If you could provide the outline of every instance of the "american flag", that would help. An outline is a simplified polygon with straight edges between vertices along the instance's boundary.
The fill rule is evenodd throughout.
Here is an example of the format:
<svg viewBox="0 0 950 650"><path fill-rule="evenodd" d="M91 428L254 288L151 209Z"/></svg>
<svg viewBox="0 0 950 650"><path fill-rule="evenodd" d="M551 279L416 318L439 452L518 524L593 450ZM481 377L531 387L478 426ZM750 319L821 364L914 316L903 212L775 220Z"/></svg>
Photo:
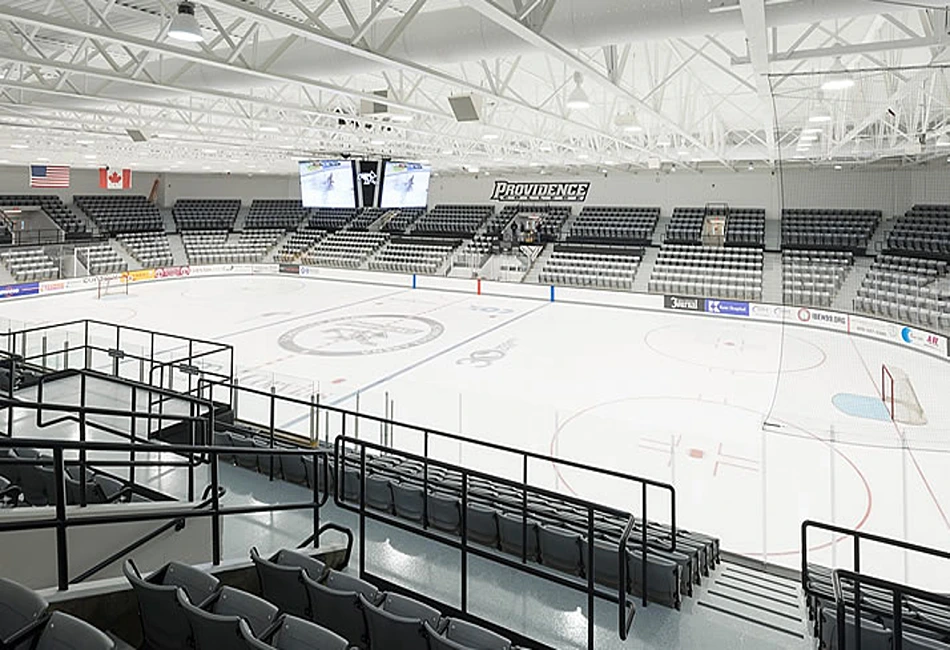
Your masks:
<svg viewBox="0 0 950 650"><path fill-rule="evenodd" d="M68 188L70 185L70 167L58 165L30 165L30 188Z"/></svg>

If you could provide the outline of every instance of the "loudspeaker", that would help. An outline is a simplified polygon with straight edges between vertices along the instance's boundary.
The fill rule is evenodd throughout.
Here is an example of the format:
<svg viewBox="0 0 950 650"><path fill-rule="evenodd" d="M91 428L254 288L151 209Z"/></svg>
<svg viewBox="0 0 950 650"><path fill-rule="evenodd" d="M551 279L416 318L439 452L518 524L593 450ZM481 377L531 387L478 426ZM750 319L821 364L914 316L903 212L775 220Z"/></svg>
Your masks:
<svg viewBox="0 0 950 650"><path fill-rule="evenodd" d="M468 95L462 96L448 97L451 108L458 122L472 122L480 120L480 116L481 102L479 97Z"/></svg>

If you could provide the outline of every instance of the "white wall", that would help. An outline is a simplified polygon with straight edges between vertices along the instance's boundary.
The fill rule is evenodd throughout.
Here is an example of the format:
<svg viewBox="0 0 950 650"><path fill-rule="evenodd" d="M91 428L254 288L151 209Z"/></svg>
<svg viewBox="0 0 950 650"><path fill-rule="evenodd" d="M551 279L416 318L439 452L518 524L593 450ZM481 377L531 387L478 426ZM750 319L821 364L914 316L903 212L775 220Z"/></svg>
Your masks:
<svg viewBox="0 0 950 650"><path fill-rule="evenodd" d="M766 207L769 218L777 218L781 207L848 207L881 209L887 217L903 213L915 203L950 203L950 168L938 165L892 170L835 171L829 168L786 168L780 173L765 169L735 172L712 170L697 173L681 169L675 173L642 171L635 173L612 171L605 176L597 173L571 175L567 174L454 175L433 177L430 188L430 205L441 203L488 203L495 180L528 181L590 180L591 188L587 203L593 205L622 205L659 206L666 217L676 206L701 206L709 202L726 202L733 206ZM296 176L157 173L132 171L132 194L148 195L155 178L160 180L159 203L170 208L178 198L238 198L247 203L256 198L300 198L299 182ZM54 192L70 203L73 195L109 193L98 187L98 169L72 169L72 186L67 190ZM47 191L30 190L27 165L15 167L0 167L0 193L51 193Z"/></svg>

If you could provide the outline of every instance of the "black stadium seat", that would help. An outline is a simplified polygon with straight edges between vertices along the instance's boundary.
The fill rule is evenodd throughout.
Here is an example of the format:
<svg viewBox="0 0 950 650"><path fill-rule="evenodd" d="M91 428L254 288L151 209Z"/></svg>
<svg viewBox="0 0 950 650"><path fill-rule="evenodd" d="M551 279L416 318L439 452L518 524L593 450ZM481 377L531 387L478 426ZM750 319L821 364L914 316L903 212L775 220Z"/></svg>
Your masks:
<svg viewBox="0 0 950 650"><path fill-rule="evenodd" d="M46 614L48 607L47 601L34 591L16 582L0 577L0 641L10 639L26 628L36 623ZM13 650L28 650L31 646L27 640L22 643L14 646Z"/></svg>
<svg viewBox="0 0 950 650"><path fill-rule="evenodd" d="M449 618L443 624L444 629L441 633L431 626L428 622L424 622L424 627L429 640L429 650L510 650L512 646L509 640L501 636L465 621Z"/></svg>
<svg viewBox="0 0 950 650"><path fill-rule="evenodd" d="M429 650L425 632L424 624L437 629L441 620L441 613L430 606L400 595L389 593L382 602L377 604L360 596L360 602L365 614L369 634L370 646L373 650L386 647L398 648L402 650Z"/></svg>
<svg viewBox="0 0 950 650"><path fill-rule="evenodd" d="M362 609L361 602L376 603L382 596L375 586L352 576L331 570L323 584L304 576L304 581L313 612L313 621L319 625L338 634L356 647L369 648L367 628Z"/></svg>
<svg viewBox="0 0 950 650"><path fill-rule="evenodd" d="M260 557L256 548L251 550L251 557L257 573L263 598L277 606L280 612L309 619L310 613L310 606L306 588L304 584L304 571L298 565L282 565L270 560Z"/></svg>
<svg viewBox="0 0 950 650"><path fill-rule="evenodd" d="M65 613L57 611L52 614L41 631L32 650L115 650L116 644L112 639L88 623Z"/></svg>
<svg viewBox="0 0 950 650"><path fill-rule="evenodd" d="M243 620L254 635L258 636L268 629L276 620L278 610L274 605L253 595L225 586L219 593L212 597L212 601L199 607L191 603L181 590L177 591L178 602L190 625L192 632L192 643L195 650L217 650L223 648L238 648L244 639L239 629Z"/></svg>

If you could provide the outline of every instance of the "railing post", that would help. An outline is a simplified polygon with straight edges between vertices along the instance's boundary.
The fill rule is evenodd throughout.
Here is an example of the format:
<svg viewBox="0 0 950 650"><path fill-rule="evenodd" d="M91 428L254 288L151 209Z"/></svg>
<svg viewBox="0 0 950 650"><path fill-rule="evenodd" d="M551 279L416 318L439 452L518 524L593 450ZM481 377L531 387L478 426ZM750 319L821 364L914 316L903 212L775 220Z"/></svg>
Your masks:
<svg viewBox="0 0 950 650"><path fill-rule="evenodd" d="M468 472L462 467L461 472L462 483L461 488L461 541L462 545L461 554L461 610L463 614L467 614L468 600L468 539L467 522L468 500Z"/></svg>
<svg viewBox="0 0 950 650"><path fill-rule="evenodd" d="M189 502L195 501L195 471L194 452L189 450L188 457L189 468L188 479L188 498ZM195 423L194 419L189 419L189 444L193 447L195 444ZM195 405L194 401L189 401L189 417L195 418Z"/></svg>
<svg viewBox="0 0 950 650"><path fill-rule="evenodd" d="M79 424L79 438L81 442L86 442L86 410L85 412L87 382L85 373L80 373L80 401ZM85 507L87 503L86 482L86 467L87 453L84 444L79 451L80 471L80 506Z"/></svg>
<svg viewBox="0 0 950 650"><path fill-rule="evenodd" d="M840 650L845 650L847 637L846 634L846 610L845 603L843 598L839 598L836 604L836 622L837 648Z"/></svg>
<svg viewBox="0 0 950 650"><path fill-rule="evenodd" d="M317 401L318 397L312 393L310 397L309 426L309 432L311 447L316 447L319 439L319 414L317 408Z"/></svg>
<svg viewBox="0 0 950 650"><path fill-rule="evenodd" d="M527 563L527 541L528 537L527 520L527 499L528 477L528 458L527 454L522 454L523 464L523 469L522 484L523 488L522 495L522 550L521 557L523 565Z"/></svg>
<svg viewBox="0 0 950 650"><path fill-rule="evenodd" d="M365 482L366 476L366 449L365 445L360 445L360 470L359 479L360 483L359 504L360 553L359 562L359 577L365 580L366 572L365 560L366 556L366 511L365 496L366 486ZM340 452L343 456L341 464L341 470L338 474L337 480L343 487L343 491L345 494L345 450L341 449Z"/></svg>
<svg viewBox="0 0 950 650"><path fill-rule="evenodd" d="M587 561L587 591L588 625L588 650L594 650L595 616L595 594L594 539L595 530L594 521L594 511L592 506L588 504L587 539L588 554ZM621 617L625 615L625 604L624 600L619 601L618 606L622 612Z"/></svg>
<svg viewBox="0 0 950 650"><path fill-rule="evenodd" d="M641 487L642 513L641 516L641 538L642 560L641 568L642 594L642 603L645 608L648 604L648 572L647 568L648 558L648 530L647 507L647 484L642 482ZM692 575L688 578L692 581Z"/></svg>
<svg viewBox="0 0 950 650"><path fill-rule="evenodd" d="M69 582L67 526L66 517L66 502L65 479L64 457L62 448L56 446L53 450L53 466L55 485L56 538L58 586L60 591L67 591Z"/></svg>
<svg viewBox="0 0 950 650"><path fill-rule="evenodd" d="M903 650L903 613L902 609L903 595L899 590L892 591L893 605L893 650Z"/></svg>
<svg viewBox="0 0 950 650"><path fill-rule="evenodd" d="M276 399L276 387L272 385L270 391L270 404L269 427L269 443L270 449L275 449L275 421ZM269 454L269 480L274 481L274 454Z"/></svg>
<svg viewBox="0 0 950 650"><path fill-rule="evenodd" d="M423 529L427 531L429 527L428 518L429 475L429 430L424 431L424 445L423 482Z"/></svg>
<svg viewBox="0 0 950 650"><path fill-rule="evenodd" d="M135 415L130 416L131 423L132 443L130 447L129 456L130 461L129 476L130 484L134 486L136 481L136 471L135 467L136 453L134 441L137 436L137 419ZM133 413L137 410L137 388L133 385L131 392L131 398L130 405ZM145 437L148 438L148 431Z"/></svg>
<svg viewBox="0 0 950 650"><path fill-rule="evenodd" d="M69 343L68 338L63 344L63 370L68 370L69 366Z"/></svg>
<svg viewBox="0 0 950 650"><path fill-rule="evenodd" d="M220 564L221 560L220 529L220 507L219 484L218 455L216 451L211 451L210 455L212 496L212 563L216 566Z"/></svg>
<svg viewBox="0 0 950 650"><path fill-rule="evenodd" d="M232 395L231 405L234 418L237 419L238 417L238 411L239 393L240 391L238 378L234 378L232 383L232 387L231 391Z"/></svg>
<svg viewBox="0 0 950 650"><path fill-rule="evenodd" d="M324 471L324 479L327 483L329 479L329 468L327 465L327 453L321 454L313 453L312 459L313 463L312 495L313 499L313 545L315 549L319 547L320 511L319 478L320 464L323 463L322 467Z"/></svg>
<svg viewBox="0 0 950 650"><path fill-rule="evenodd" d="M48 343L47 334L43 334L41 342L42 358L42 366L45 370L47 367L47 349Z"/></svg>
<svg viewBox="0 0 950 650"><path fill-rule="evenodd" d="M862 646L862 618L861 595L860 574L856 573L854 576L854 588L855 596L854 607L855 629L855 650L861 650ZM847 646L839 646L842 650Z"/></svg>
<svg viewBox="0 0 950 650"><path fill-rule="evenodd" d="M355 411L356 415L354 417L354 437L359 440L360 416L359 418L360 410L360 391L357 391L355 401Z"/></svg>

